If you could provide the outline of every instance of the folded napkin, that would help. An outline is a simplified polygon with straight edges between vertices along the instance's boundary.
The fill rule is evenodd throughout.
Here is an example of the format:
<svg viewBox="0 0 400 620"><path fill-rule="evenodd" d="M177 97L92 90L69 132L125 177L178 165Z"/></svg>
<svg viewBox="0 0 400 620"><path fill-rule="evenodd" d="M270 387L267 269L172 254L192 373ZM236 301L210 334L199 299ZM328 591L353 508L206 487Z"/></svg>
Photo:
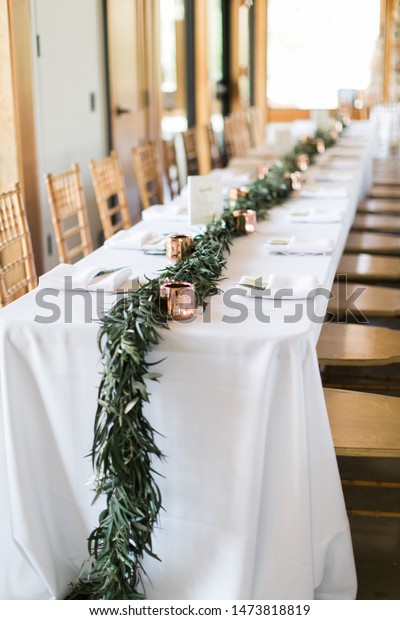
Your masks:
<svg viewBox="0 0 400 620"><path fill-rule="evenodd" d="M311 209L307 210L301 209L303 210L294 210L289 214L289 218L290 222L295 223L334 223L342 221L343 212L340 210L325 210Z"/></svg>
<svg viewBox="0 0 400 620"><path fill-rule="evenodd" d="M142 215L142 219L146 221L157 220L174 220L187 221L188 217L187 206L185 205L171 203L166 205L155 205L143 210Z"/></svg>
<svg viewBox="0 0 400 620"><path fill-rule="evenodd" d="M357 166L357 160L352 159L354 158L336 159L332 158L332 159L328 161L326 165L331 169L336 170L354 170Z"/></svg>
<svg viewBox="0 0 400 620"><path fill-rule="evenodd" d="M258 276L252 275L242 276L239 282L240 285L249 289L252 291L252 296L263 297L269 299L273 298L290 300L297 299L303 299L315 295L315 291L319 286L318 280L314 275L294 276L278 274L270 274L270 276Z"/></svg>
<svg viewBox="0 0 400 620"><path fill-rule="evenodd" d="M166 242L166 236L147 231L139 231L132 229L124 230L119 231L109 239L105 241L104 246L113 249L144 250L154 250L161 251L165 250Z"/></svg>
<svg viewBox="0 0 400 620"><path fill-rule="evenodd" d="M332 171L328 170L326 171L322 170L315 173L314 179L315 181L336 182L350 182L354 179L354 175L350 172L340 171Z"/></svg>
<svg viewBox="0 0 400 620"><path fill-rule="evenodd" d="M316 239L311 237L310 238L293 236L288 238L271 238L262 248L269 254L281 254L308 255L329 254L332 252L334 245L333 240L329 238L320 238Z"/></svg>
<svg viewBox="0 0 400 620"><path fill-rule="evenodd" d="M121 267L113 269L109 269L102 267L82 267L61 263L50 271L39 277L39 287L61 290L103 290L107 292L115 292L132 274L132 269L128 267Z"/></svg>
<svg viewBox="0 0 400 620"><path fill-rule="evenodd" d="M319 185L309 185L300 190L300 196L304 198L317 198L321 199L328 198L343 198L347 197L347 190L342 187L334 187Z"/></svg>

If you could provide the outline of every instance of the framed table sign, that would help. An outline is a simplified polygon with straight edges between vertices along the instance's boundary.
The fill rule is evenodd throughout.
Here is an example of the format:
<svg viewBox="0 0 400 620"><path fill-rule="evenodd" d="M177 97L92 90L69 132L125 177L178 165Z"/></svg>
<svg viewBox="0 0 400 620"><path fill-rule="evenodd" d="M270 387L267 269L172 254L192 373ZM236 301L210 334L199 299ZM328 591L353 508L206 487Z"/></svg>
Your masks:
<svg viewBox="0 0 400 620"><path fill-rule="evenodd" d="M221 216L223 208L222 191L222 183L221 178L217 177L203 176L188 176L188 186L189 198L188 202L189 208L189 224L193 225L210 223L213 219Z"/></svg>

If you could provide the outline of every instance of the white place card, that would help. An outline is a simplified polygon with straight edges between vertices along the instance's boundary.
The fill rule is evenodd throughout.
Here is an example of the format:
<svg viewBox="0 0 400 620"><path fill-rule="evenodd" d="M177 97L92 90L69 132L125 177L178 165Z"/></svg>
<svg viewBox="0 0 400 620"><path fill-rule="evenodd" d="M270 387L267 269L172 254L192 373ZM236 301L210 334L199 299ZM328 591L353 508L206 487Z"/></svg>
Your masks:
<svg viewBox="0 0 400 620"><path fill-rule="evenodd" d="M188 176L188 187L189 225L209 224L213 219L221 217L223 209L222 178L207 175L203 176Z"/></svg>

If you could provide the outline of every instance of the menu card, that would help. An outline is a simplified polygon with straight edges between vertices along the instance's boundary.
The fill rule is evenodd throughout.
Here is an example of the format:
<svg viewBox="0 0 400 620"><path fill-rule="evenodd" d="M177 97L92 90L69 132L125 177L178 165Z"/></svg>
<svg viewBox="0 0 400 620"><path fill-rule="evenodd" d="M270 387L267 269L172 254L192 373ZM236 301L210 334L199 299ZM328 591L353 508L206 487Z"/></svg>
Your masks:
<svg viewBox="0 0 400 620"><path fill-rule="evenodd" d="M208 224L215 218L221 217L223 208L222 189L222 182L221 177L208 176L188 176L188 189L189 225Z"/></svg>

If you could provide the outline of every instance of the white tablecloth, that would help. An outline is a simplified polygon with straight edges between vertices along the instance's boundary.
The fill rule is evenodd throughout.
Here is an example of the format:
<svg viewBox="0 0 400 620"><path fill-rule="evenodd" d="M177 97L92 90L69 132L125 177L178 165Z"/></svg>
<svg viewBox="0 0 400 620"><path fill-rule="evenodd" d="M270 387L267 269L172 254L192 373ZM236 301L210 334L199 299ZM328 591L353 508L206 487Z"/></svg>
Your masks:
<svg viewBox="0 0 400 620"><path fill-rule="evenodd" d="M247 318L237 323L238 308L227 308L222 294L212 299L208 312L189 324L172 323L151 358L155 360L167 357L157 368L163 375L159 383L151 383L151 402L145 412L160 434L158 441L167 458L155 468L166 477L159 479L164 507L154 539L154 550L163 561L145 560L145 566L152 582L144 581L149 599L343 599L356 597L356 580L349 529L322 390L315 348L321 325L309 318L304 301L283 301L281 309L272 301L237 297ZM0 369L1 407L0 442L1 526L0 597L4 599L62 598L86 556L86 538L96 523L100 504L91 507L91 466L89 457L101 367L97 345L98 323L87 319L96 315L93 292L85 302L79 292L70 300L64 291L39 303L36 290L0 311ZM298 197L272 212L270 220L258 225L255 234L235 241L221 288L227 292L245 274L313 274L329 289L359 200L367 182L372 140L368 125L356 124L349 133L361 147L352 182L346 183L349 199L317 202L319 207L329 209L331 201L345 209L343 222L327 224L290 224L288 214ZM262 249L269 237L284 234L333 238L336 244L332 256L266 256ZM131 265L135 274L152 276L167 263L164 256L145 256L142 252L102 248L82 261L88 265ZM176 232L182 228L182 222L140 222L139 226L155 231ZM320 295L312 309L323 317L327 300ZM59 320L49 323L37 322L54 314L55 307L62 309ZM255 317L255 303L259 304L269 321ZM340 144L325 155L325 165L332 153L341 154Z"/></svg>

